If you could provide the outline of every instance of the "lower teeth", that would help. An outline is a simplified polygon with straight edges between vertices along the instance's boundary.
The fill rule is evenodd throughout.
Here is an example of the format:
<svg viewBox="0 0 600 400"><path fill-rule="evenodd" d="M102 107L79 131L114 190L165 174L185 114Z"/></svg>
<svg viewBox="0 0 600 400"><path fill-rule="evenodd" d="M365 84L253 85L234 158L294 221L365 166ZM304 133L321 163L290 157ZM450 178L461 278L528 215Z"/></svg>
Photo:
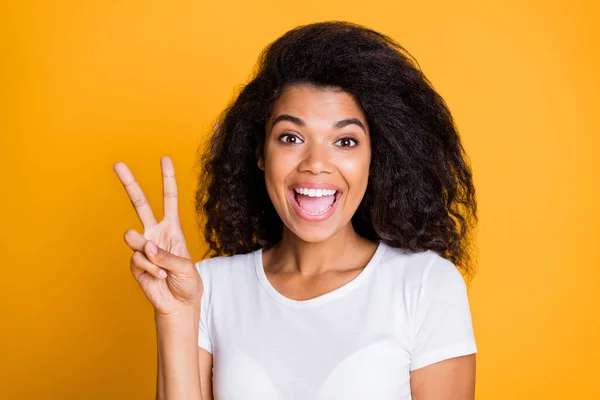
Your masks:
<svg viewBox="0 0 600 400"><path fill-rule="evenodd" d="M313 216L320 215L321 215L325 213L331 209L333 205L333 204L330 206L325 210L321 212L317 213L312 213L305 210L300 206L300 207L303 211L304 212L310 215L315 215Z"/></svg>

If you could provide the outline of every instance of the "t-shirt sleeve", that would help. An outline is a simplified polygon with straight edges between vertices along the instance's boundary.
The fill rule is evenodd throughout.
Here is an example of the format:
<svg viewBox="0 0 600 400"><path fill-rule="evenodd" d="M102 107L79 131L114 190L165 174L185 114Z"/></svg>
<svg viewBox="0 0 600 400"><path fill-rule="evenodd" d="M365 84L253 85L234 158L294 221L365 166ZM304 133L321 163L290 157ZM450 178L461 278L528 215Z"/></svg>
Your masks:
<svg viewBox="0 0 600 400"><path fill-rule="evenodd" d="M425 271L418 291L414 318L413 335L414 343L410 366L410 371L447 359L477 352L466 285L460 272L452 262L435 253L431 261Z"/></svg>
<svg viewBox="0 0 600 400"><path fill-rule="evenodd" d="M199 330L198 335L198 346L204 349L212 354L212 341L210 336L209 323L209 318L211 294L211 283L209 265L208 259L197 262L195 265L202 279L204 290L201 298Z"/></svg>

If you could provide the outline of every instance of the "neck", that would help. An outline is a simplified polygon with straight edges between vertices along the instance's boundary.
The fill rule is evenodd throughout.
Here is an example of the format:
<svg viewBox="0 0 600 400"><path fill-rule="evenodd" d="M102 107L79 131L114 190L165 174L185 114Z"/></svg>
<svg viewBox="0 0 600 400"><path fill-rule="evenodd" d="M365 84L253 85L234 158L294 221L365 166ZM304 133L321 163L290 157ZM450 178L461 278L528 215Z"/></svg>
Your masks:
<svg viewBox="0 0 600 400"><path fill-rule="evenodd" d="M370 258L378 245L366 239L357 234L350 222L346 227L330 238L322 242L305 242L284 226L282 237L281 241L269 251L268 260L269 269L274 273L297 273L308 276L315 275L330 271L338 271L355 268L357 263L365 259L365 251Z"/></svg>

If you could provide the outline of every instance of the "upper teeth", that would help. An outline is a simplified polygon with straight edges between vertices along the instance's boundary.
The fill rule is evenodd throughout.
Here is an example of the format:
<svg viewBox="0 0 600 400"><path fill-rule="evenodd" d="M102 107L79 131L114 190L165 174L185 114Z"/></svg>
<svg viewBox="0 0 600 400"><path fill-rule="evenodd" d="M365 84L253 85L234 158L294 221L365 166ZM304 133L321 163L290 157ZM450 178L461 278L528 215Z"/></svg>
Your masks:
<svg viewBox="0 0 600 400"><path fill-rule="evenodd" d="M295 192L299 194L306 195L310 197L314 197L331 196L335 194L336 190L315 189L301 188L294 188Z"/></svg>

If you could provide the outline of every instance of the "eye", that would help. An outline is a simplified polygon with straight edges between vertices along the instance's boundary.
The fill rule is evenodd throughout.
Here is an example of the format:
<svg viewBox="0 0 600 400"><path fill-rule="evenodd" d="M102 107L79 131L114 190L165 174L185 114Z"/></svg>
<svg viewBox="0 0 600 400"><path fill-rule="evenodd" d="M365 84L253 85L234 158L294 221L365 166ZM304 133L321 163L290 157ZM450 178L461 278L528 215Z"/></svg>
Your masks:
<svg viewBox="0 0 600 400"><path fill-rule="evenodd" d="M293 144L302 143L302 141L299 136L296 135L291 133L285 133L279 136L279 140L287 144Z"/></svg>
<svg viewBox="0 0 600 400"><path fill-rule="evenodd" d="M340 147L349 148L356 146L359 143L357 139L350 137L344 137L336 142L337 145L338 143Z"/></svg>

